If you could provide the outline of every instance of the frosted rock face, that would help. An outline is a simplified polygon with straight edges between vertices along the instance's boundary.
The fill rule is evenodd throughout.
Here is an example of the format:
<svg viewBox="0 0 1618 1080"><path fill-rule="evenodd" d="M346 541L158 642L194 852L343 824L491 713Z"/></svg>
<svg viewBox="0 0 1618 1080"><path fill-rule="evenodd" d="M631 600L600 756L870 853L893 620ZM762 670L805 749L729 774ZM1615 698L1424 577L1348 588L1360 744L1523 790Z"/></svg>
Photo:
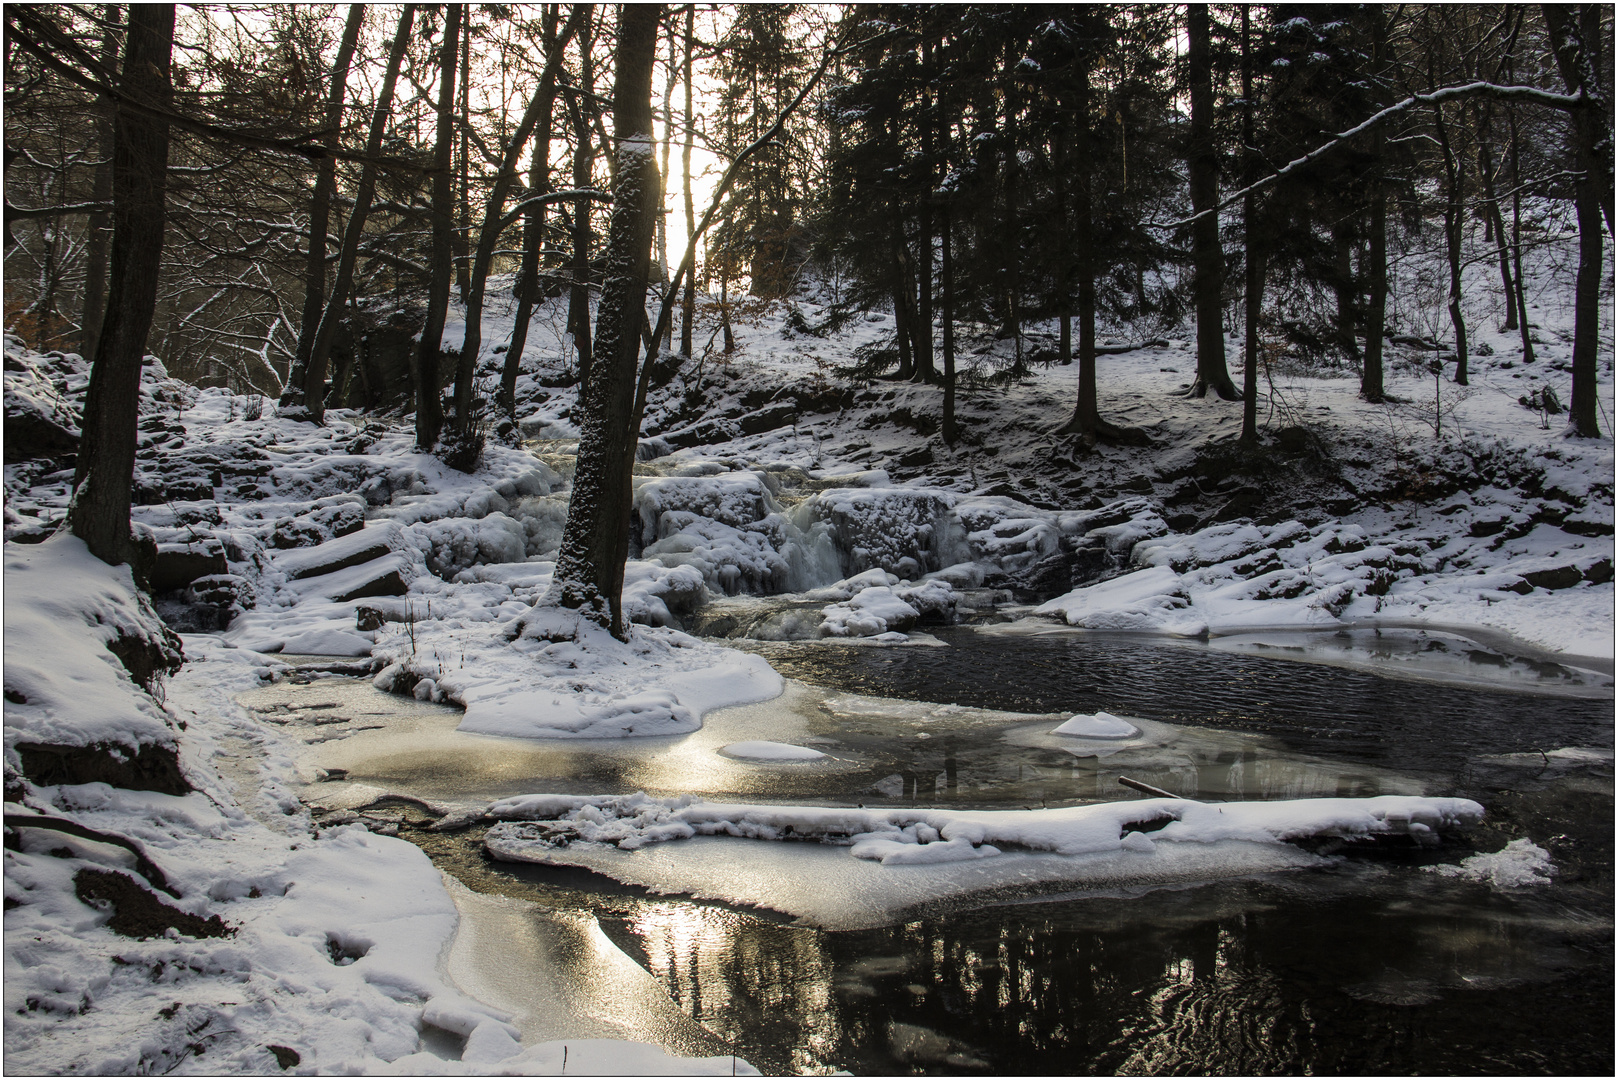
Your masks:
<svg viewBox="0 0 1618 1080"><path fill-rule="evenodd" d="M20 340L8 337L4 377L4 419L6 462L10 462L30 457L75 450L78 445L81 419L78 395L87 383L88 367L78 356L44 356L22 348L10 348L14 342L20 347Z"/></svg>
<svg viewBox="0 0 1618 1080"><path fill-rule="evenodd" d="M775 508L762 479L752 472L733 472L715 475L663 477L646 481L635 489L633 505L640 524L639 541L644 547L679 532L695 518L705 518L736 529L762 520Z"/></svg>
<svg viewBox="0 0 1618 1080"><path fill-rule="evenodd" d="M942 490L892 488L827 490L806 501L800 510L800 528L815 520L829 521L833 526L846 575L877 567L910 580L956 561L948 557L951 531L948 516L956 497Z"/></svg>
<svg viewBox="0 0 1618 1080"><path fill-rule="evenodd" d="M494 512L480 519L446 518L429 523L420 523L410 527L411 535L423 546L427 567L440 577L450 580L459 572L473 566L522 562L526 556L528 535L523 523L501 512Z"/></svg>

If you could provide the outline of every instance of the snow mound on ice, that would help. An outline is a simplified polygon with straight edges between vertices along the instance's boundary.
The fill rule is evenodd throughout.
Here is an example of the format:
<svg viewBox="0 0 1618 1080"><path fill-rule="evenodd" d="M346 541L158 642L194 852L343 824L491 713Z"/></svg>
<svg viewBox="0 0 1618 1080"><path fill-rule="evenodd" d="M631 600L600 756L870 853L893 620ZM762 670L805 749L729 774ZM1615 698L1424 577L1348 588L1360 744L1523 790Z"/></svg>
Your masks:
<svg viewBox="0 0 1618 1080"><path fill-rule="evenodd" d="M755 761L812 761L826 758L825 753L807 747L764 740L754 740L728 744L720 748L719 753L729 757Z"/></svg>
<svg viewBox="0 0 1618 1080"><path fill-rule="evenodd" d="M1094 714L1076 714L1062 724L1052 730L1052 734L1111 740L1132 738L1141 734L1140 729L1123 719L1106 712L1098 712Z"/></svg>
<svg viewBox="0 0 1618 1080"><path fill-rule="evenodd" d="M618 642L608 631L575 611L536 606L495 630L493 613L484 608L481 621L492 632L470 633L446 619L393 633L388 648L375 651L389 662L375 678L377 688L404 692L426 678L434 681L434 695L465 707L461 731L521 738L605 738L683 734L700 728L702 716L714 709L766 700L781 694L783 681L762 657L732 651L666 628L633 626L629 642Z"/></svg>
<svg viewBox="0 0 1618 1080"><path fill-rule="evenodd" d="M709 803L688 798L654 799L638 792L630 796L531 795L500 800L484 813L500 821L485 833L485 849L497 859L587 868L640 887L771 908L834 930L886 925L906 912L987 891L1022 893L1048 885L1112 888L1201 880L1320 865L1322 860L1281 841L1318 836L1346 837L1391 834L1431 837L1437 829L1480 821L1483 807L1468 800L1395 796L1210 804L1174 799L1150 799L1031 811L977 811ZM817 841L820 843L742 844L733 839Z"/></svg>
<svg viewBox="0 0 1618 1080"><path fill-rule="evenodd" d="M1548 884L1556 871L1548 852L1526 838L1510 841L1500 852L1476 855L1463 860L1458 865L1433 865L1422 868L1439 875L1484 883L1496 888L1512 888Z"/></svg>

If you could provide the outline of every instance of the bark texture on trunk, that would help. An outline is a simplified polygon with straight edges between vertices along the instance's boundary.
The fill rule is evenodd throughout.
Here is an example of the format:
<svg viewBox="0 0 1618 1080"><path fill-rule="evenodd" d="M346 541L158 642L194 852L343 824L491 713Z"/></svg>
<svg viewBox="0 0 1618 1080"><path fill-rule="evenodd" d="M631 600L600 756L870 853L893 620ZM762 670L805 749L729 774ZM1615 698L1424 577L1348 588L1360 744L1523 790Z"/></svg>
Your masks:
<svg viewBox="0 0 1618 1080"><path fill-rule="evenodd" d="M617 163L612 220L609 229L606 274L596 330L596 356L582 391L581 437L569 512L548 601L583 611L622 640L627 636L621 597L630 521L632 471L638 434L631 429L649 265L660 191L652 133L651 82L662 5L624 5L619 20L613 107Z"/></svg>
<svg viewBox="0 0 1618 1080"><path fill-rule="evenodd" d="M1388 288L1386 246L1386 196L1381 182L1379 178L1374 182L1370 209L1367 266L1369 294L1366 316L1366 343L1362 371L1361 397L1370 402L1381 402L1385 397L1384 364L1384 339Z"/></svg>
<svg viewBox="0 0 1618 1080"><path fill-rule="evenodd" d="M1463 201L1464 178L1459 158L1454 152L1443 116L1443 107L1435 106L1435 129L1443 156L1446 183L1445 232L1449 276L1448 309L1454 334L1456 354L1456 369L1454 380L1458 385L1468 385L1468 349L1467 330L1462 309L1462 241L1465 216Z"/></svg>
<svg viewBox="0 0 1618 1080"><path fill-rule="evenodd" d="M335 191L335 160L327 157L319 163L310 204L309 247L306 255L302 317L293 362L279 403L284 407L302 406L308 366L325 303L326 255L332 197ZM363 22L364 4L352 4L349 9L328 92L324 124L334 145L338 143L346 94L346 80Z"/></svg>
<svg viewBox="0 0 1618 1080"><path fill-rule="evenodd" d="M1264 265L1260 224L1256 219L1258 204L1250 189L1243 200L1245 281L1244 286L1244 359L1243 418L1239 442L1250 445L1257 442L1256 415L1257 400L1258 330L1264 281ZM1258 177L1259 161L1255 143L1249 8L1242 7L1241 17L1242 140L1244 148L1244 178L1249 189Z"/></svg>
<svg viewBox="0 0 1618 1080"><path fill-rule="evenodd" d="M696 223L691 182L691 158L694 146L693 105L693 85L692 81L695 4L686 4L685 9L685 47L683 68L685 133L682 150L682 183L688 247L695 242ZM692 271L686 278L681 327L681 354L689 358L693 351L693 328L696 300L696 275L694 261Z"/></svg>
<svg viewBox="0 0 1618 1080"><path fill-rule="evenodd" d="M1575 287L1575 318L1568 434L1599 438L1597 360L1603 249L1602 223L1604 213L1610 226L1612 149L1606 93L1600 83L1600 35L1586 33L1592 24L1599 31L1599 8L1585 4L1582 11L1569 6L1545 5L1543 9L1562 76L1570 92L1584 91L1591 104L1573 113L1576 159L1582 174L1575 187L1575 208L1579 227L1580 255Z"/></svg>
<svg viewBox="0 0 1618 1080"><path fill-rule="evenodd" d="M84 410L69 519L71 529L97 558L114 565L131 559L130 501L137 436L140 373L154 313L164 240L169 124L122 107L116 114L112 176L113 224L109 295ZM172 101L171 60L175 19L175 5L133 5L131 8L120 85L129 96L166 111Z"/></svg>
<svg viewBox="0 0 1618 1080"><path fill-rule="evenodd" d="M337 330L352 284L359 246L376 188L376 166L369 160L363 167L354 200L354 206L345 230L332 288L318 326L303 384L304 396L302 415L316 423L323 422L326 374ZM368 135L366 154L372 158L379 156L389 117L395 87L414 14L414 4L402 8ZM299 412L288 409L288 415L298 416Z"/></svg>
<svg viewBox="0 0 1618 1080"><path fill-rule="evenodd" d="M1224 400L1236 400L1240 397L1229 375L1225 352L1222 299L1224 268L1217 213L1213 212L1218 200L1218 147L1212 131L1213 103L1210 15L1207 6L1192 4L1187 6L1188 53L1191 109L1188 166L1193 213L1208 215L1197 220L1192 227L1194 290L1197 325L1197 373L1189 396L1204 397L1211 390Z"/></svg>
<svg viewBox="0 0 1618 1080"><path fill-rule="evenodd" d="M955 411L956 383L955 358L954 285L952 246L952 213L947 204L942 211L941 232L942 353L943 373L942 436L947 445L953 445L958 436Z"/></svg>

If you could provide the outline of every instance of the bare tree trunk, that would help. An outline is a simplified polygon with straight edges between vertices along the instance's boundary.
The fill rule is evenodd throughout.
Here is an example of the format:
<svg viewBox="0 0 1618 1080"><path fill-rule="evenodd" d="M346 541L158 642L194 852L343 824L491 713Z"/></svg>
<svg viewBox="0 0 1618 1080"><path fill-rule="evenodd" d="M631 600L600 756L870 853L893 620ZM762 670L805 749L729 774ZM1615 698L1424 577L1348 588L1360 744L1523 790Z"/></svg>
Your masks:
<svg viewBox="0 0 1618 1080"><path fill-rule="evenodd" d="M568 328L574 341L580 382L587 380L593 357L589 302L590 202L582 196L574 205L572 277L569 301ZM573 186L581 190L589 186L591 174L589 99L594 90L592 55L594 37L592 21L580 38L580 82L577 93L570 98L570 116L574 132ZM588 12L594 5L586 5Z"/></svg>
<svg viewBox="0 0 1618 1080"><path fill-rule="evenodd" d="M683 65L685 133L682 152L682 183L688 246L694 242L696 226L691 178L691 159L694 143L692 61L694 44L694 4L686 4L685 9L685 49ZM696 302L696 276L693 262L693 272L687 275L681 329L681 354L689 358L693 351L693 326Z"/></svg>
<svg viewBox="0 0 1618 1080"><path fill-rule="evenodd" d="M363 166L351 214L345 230L332 290L319 323L304 381L304 407L310 420L321 424L324 413L325 382L331 351L352 284L359 246L376 188L375 165L368 160ZM414 14L414 5L403 6L373 116L367 143L367 156L373 158L379 155L386 130L396 83Z"/></svg>
<svg viewBox="0 0 1618 1080"><path fill-rule="evenodd" d="M515 289L518 303L503 365L500 398L502 406L515 421L515 391L533 308L539 300L540 255L547 207L530 207L525 211L523 255ZM545 194L550 190L549 160L554 121L556 78L553 70L547 80L542 77L540 93L543 102L528 173L529 197ZM548 56L558 54L557 35L559 5L551 4L545 7L544 39Z"/></svg>
<svg viewBox="0 0 1618 1080"><path fill-rule="evenodd" d="M917 306L914 330L914 381L930 384L937 382L938 378L933 359L933 229L932 198L930 190L922 199L918 208L917 273ZM931 110L931 96L924 81L922 99L923 132L923 152L930 188L932 179L933 129L926 116ZM924 80L933 78L933 54L931 40L924 40L922 67Z"/></svg>
<svg viewBox="0 0 1618 1080"><path fill-rule="evenodd" d="M1518 316L1515 283L1512 276L1510 254L1495 184L1496 167L1491 144L1492 128L1492 110L1486 105L1481 111L1478 136L1479 173L1485 197L1485 212L1489 230L1498 246L1498 260L1505 304L1505 330L1518 329Z"/></svg>
<svg viewBox="0 0 1618 1080"><path fill-rule="evenodd" d="M721 269L721 291L720 314L723 337L723 353L728 356L735 350L735 341L730 318L730 312L728 298L728 270Z"/></svg>
<svg viewBox="0 0 1618 1080"><path fill-rule="evenodd" d="M1210 389L1225 401L1239 398L1226 364L1222 298L1224 267L1216 208L1218 200L1218 169L1217 146L1212 130L1213 106L1210 11L1202 4L1191 4L1186 7L1191 110L1188 164L1193 213L1201 215L1192 227L1195 302L1197 323L1197 374L1188 396L1204 397Z"/></svg>
<svg viewBox="0 0 1618 1080"><path fill-rule="evenodd" d="M1370 402L1381 402L1385 397L1384 366L1383 362L1386 306L1388 291L1386 245L1386 196L1380 174L1373 182L1369 220L1369 248L1368 255L1369 299L1366 322L1366 344L1362 370L1361 397ZM1376 142L1382 142L1379 134Z"/></svg>
<svg viewBox="0 0 1618 1080"><path fill-rule="evenodd" d="M501 231L500 224L506 198L515 180L518 158L543 114L548 112L553 97L547 95L547 87L553 90L563 52L586 15L576 7L555 48L551 50L534 96L503 151L499 168L486 202L465 298L465 332L458 360L455 383L453 424L461 434L469 431L472 418L472 394L482 342L482 319L485 291L494 253Z"/></svg>
<svg viewBox="0 0 1618 1080"><path fill-rule="evenodd" d="M1333 225L1332 234L1334 248L1333 285L1337 310L1337 333L1340 347L1348 360L1357 365L1361 359L1355 335L1358 291L1353 272L1351 222L1347 219L1341 219Z"/></svg>
<svg viewBox="0 0 1618 1080"><path fill-rule="evenodd" d="M334 159L326 158L317 167L316 182L310 205L309 245L304 274L304 302L294 357L280 401L281 408L294 408L304 405L307 370L325 303L326 255L331 201L336 187ZM339 141L346 94L346 80L363 23L364 4L352 4L349 9L328 92L324 124L334 145Z"/></svg>
<svg viewBox="0 0 1618 1080"><path fill-rule="evenodd" d="M122 107L116 113L112 178L113 222L109 297L85 404L69 519L71 529L100 560L115 565L132 557L130 502L137 434L140 374L154 311L164 243L166 176L169 148L168 123ZM175 5L140 5L130 8L121 86L132 98L166 110L172 99L170 68L175 18Z"/></svg>
<svg viewBox="0 0 1618 1080"><path fill-rule="evenodd" d="M1099 441L1140 441L1144 436L1138 429L1126 430L1102 419L1098 407L1095 328L1097 255L1094 241L1092 177L1089 169L1079 168L1076 172L1071 228L1073 262L1077 275L1077 290L1079 387L1073 415L1056 434L1077 434L1085 445L1093 446ZM1089 127L1090 73L1087 67L1078 83L1079 89L1073 112L1075 117L1072 139L1075 161L1089 161L1090 139Z"/></svg>
<svg viewBox="0 0 1618 1080"><path fill-rule="evenodd" d="M1543 8L1561 74L1569 92L1583 91L1591 103L1573 113L1576 156L1581 175L1575 186L1575 207L1579 227L1580 255L1575 286L1575 322L1569 434L1585 437L1601 437L1597 415L1597 360L1603 249L1602 220L1604 212L1610 228L1612 148L1609 98L1599 80L1601 68L1599 23L1600 9L1595 5L1582 5L1575 23L1573 7L1547 4Z"/></svg>
<svg viewBox="0 0 1618 1080"><path fill-rule="evenodd" d="M468 298L470 271L470 153L470 47L471 27L469 19L464 28L461 44L460 115L461 133L459 142L458 185L459 221L454 235L456 287L459 298L464 305Z"/></svg>
<svg viewBox="0 0 1618 1080"><path fill-rule="evenodd" d="M547 602L581 610L621 639L627 638L621 598L628 539L636 433L629 430L633 409L649 263L660 192L652 135L651 82L662 5L624 5L619 21L613 106L617 161L613 215L608 238L607 269L596 332L597 357L582 391L581 439L567 522Z"/></svg>
<svg viewBox="0 0 1618 1080"><path fill-rule="evenodd" d="M913 376L915 369L914 359L911 299L911 279L908 254L901 227L896 221L892 242L894 246L892 300L893 298L896 340L899 366L893 377L899 380L908 380Z"/></svg>
<svg viewBox="0 0 1618 1080"><path fill-rule="evenodd" d="M1468 341L1462 308L1462 284L1461 280L1462 240L1464 223L1463 180L1459 158L1454 152L1444 118L1442 104L1434 107L1435 132L1442 150L1446 181L1445 232L1449 277L1448 310L1455 336L1456 358L1455 383L1468 386Z"/></svg>
<svg viewBox="0 0 1618 1080"><path fill-rule="evenodd" d="M1519 165L1519 143L1516 116L1514 107L1509 115L1510 147L1510 161L1512 188L1512 206L1513 212L1511 246L1515 277L1518 284L1516 294L1518 325L1522 347L1523 363L1532 363L1536 360L1527 312L1526 299L1526 280L1523 273L1521 234L1521 187Z"/></svg>
<svg viewBox="0 0 1618 1080"><path fill-rule="evenodd" d="M1243 200L1245 282L1244 295L1244 362L1243 419L1239 442L1250 445L1257 443L1256 413L1257 408L1258 325L1261 312L1264 277L1264 262L1256 212L1255 196L1250 189ZM1241 17L1242 136L1245 162L1245 183L1250 188L1257 178L1259 165L1254 138L1252 83L1252 62L1250 42L1250 11L1243 6Z"/></svg>
<svg viewBox="0 0 1618 1080"><path fill-rule="evenodd" d="M80 353L85 359L93 362L106 307L107 267L111 230L111 214L100 212L89 215L87 226L86 274L80 338ZM108 204L112 196L113 122L115 110L112 101L103 99L98 104L100 112L95 126L99 161L94 174L92 201L98 204ZM107 4L103 9L104 27L100 61L107 72L116 70L118 46L115 28L121 18L119 5Z"/></svg>
<svg viewBox="0 0 1618 1080"><path fill-rule="evenodd" d="M446 322L454 259L454 197L451 171L455 129L455 102L459 44L463 9L458 5L448 5L439 59L440 77L434 159L435 174L432 179L432 259L426 318L416 358L416 448L427 452L437 443L443 423L440 375L443 331Z"/></svg>
<svg viewBox="0 0 1618 1080"><path fill-rule="evenodd" d="M952 215L947 204L942 213L941 234L942 343L943 378L942 435L946 444L953 445L958 436L955 412L956 382L955 359L954 289L952 247Z"/></svg>
<svg viewBox="0 0 1618 1080"><path fill-rule="evenodd" d="M675 27L671 20L667 33L668 49L665 83L661 114L664 130L659 149L660 204L657 216L655 245L658 279L666 286L670 280L667 217L667 191L669 179L669 166L672 138L672 106L673 94L679 73L677 62Z"/></svg>

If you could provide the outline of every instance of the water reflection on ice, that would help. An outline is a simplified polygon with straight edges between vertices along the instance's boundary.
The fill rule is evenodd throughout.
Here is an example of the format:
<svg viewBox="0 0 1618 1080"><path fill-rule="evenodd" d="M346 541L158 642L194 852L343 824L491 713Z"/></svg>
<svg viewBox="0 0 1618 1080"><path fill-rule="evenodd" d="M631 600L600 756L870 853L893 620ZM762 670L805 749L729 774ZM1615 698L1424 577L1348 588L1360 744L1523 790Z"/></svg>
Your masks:
<svg viewBox="0 0 1618 1080"><path fill-rule="evenodd" d="M1212 637L1207 645L1215 651L1277 657L1350 668L1383 675L1475 686L1484 686L1577 696L1595 696L1613 691L1614 683L1610 663L1605 671L1495 648L1474 638L1432 629L1388 628L1357 628L1315 633L1293 632L1255 632Z"/></svg>

